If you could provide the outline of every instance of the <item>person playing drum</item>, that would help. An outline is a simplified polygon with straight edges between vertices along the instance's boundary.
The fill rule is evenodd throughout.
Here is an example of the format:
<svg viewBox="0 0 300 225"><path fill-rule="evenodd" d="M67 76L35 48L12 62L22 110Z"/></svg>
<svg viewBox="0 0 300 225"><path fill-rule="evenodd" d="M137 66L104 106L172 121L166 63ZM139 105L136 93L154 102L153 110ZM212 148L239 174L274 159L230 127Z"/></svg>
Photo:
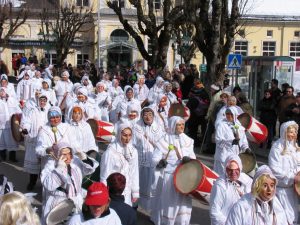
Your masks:
<svg viewBox="0 0 300 225"><path fill-rule="evenodd" d="M242 126L237 119L237 112L235 108L229 106L225 112L226 118L222 120L216 128L216 133L215 137L216 143L216 151L214 157L214 165L213 170L219 174L220 176L225 175L224 170L225 172L225 161L228 156L232 154L237 155L242 152L252 152L249 148L248 142L245 134L245 130Z"/></svg>
<svg viewBox="0 0 300 225"><path fill-rule="evenodd" d="M167 134L157 142L153 155L152 163L161 171L161 176L158 181L155 199L157 207L152 209L151 220L156 224L175 224L188 225L190 222L192 207L192 201L191 197L178 193L175 189L173 182L174 171L179 164L188 162L192 159L196 158L194 151L194 141L185 134L184 133L185 121L180 117L174 116L169 119L169 133Z"/></svg>
<svg viewBox="0 0 300 225"><path fill-rule="evenodd" d="M94 182L88 189L87 196L86 196L83 209L81 213L73 215L68 224L69 225L79 225L83 224L92 225L121 225L121 221L119 217L115 211L111 208L109 208L110 200L108 190L104 183L98 182Z"/></svg>
<svg viewBox="0 0 300 225"><path fill-rule="evenodd" d="M93 159L88 157L85 153L81 152L77 152L75 155L69 143L61 142L54 146L52 156L52 160L48 160L48 161L41 173L41 182L43 186L43 212L42 219L44 223L50 211L55 208L58 204L67 199L71 199L74 203L77 211L81 211L83 200L82 189L81 187L83 176L85 176L93 173L99 164Z"/></svg>
<svg viewBox="0 0 300 225"><path fill-rule="evenodd" d="M210 216L212 225L221 225L225 224L228 215L233 205L245 194L250 192L251 190L252 179L249 176L242 172L242 163L240 158L236 155L229 155L225 162L225 175L218 178L214 184L212 190L210 198Z"/></svg>
<svg viewBox="0 0 300 225"><path fill-rule="evenodd" d="M259 167L253 179L252 187L251 193L246 194L232 207L230 211L227 219L225 225L284 225L288 225L287 218L283 207L275 195L276 190L277 180L268 166L264 165Z"/></svg>
<svg viewBox="0 0 300 225"><path fill-rule="evenodd" d="M296 175L299 170L297 167L300 161L299 148L297 144L297 140L298 126L296 122L292 121L289 121L282 124L280 128L280 138L272 145L269 156L269 165L275 176L278 179L277 196L284 208L288 219L289 224L297 224L298 218L298 197L294 189L294 180Z"/></svg>

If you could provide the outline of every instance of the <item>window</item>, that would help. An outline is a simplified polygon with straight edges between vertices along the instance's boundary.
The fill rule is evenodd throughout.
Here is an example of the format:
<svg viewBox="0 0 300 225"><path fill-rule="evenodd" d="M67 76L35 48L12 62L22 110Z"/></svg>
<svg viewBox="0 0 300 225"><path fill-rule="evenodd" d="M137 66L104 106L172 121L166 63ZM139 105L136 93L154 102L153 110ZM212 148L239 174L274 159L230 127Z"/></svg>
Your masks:
<svg viewBox="0 0 300 225"><path fill-rule="evenodd" d="M267 37L273 37L273 30L267 30Z"/></svg>
<svg viewBox="0 0 300 225"><path fill-rule="evenodd" d="M289 48L289 55L292 57L300 57L300 42L291 42Z"/></svg>
<svg viewBox="0 0 300 225"><path fill-rule="evenodd" d="M81 6L79 7L83 6L87 6L88 8L89 4L89 0L76 0L76 6Z"/></svg>
<svg viewBox="0 0 300 225"><path fill-rule="evenodd" d="M154 6L154 10L155 9L157 10L161 8L161 0L154 0L153 2Z"/></svg>
<svg viewBox="0 0 300 225"><path fill-rule="evenodd" d="M89 59L89 55L87 54L77 54L77 65L84 65L86 59L87 61Z"/></svg>
<svg viewBox="0 0 300 225"><path fill-rule="evenodd" d="M57 63L57 54L55 53L46 53L45 56L49 64L51 64L56 65Z"/></svg>
<svg viewBox="0 0 300 225"><path fill-rule="evenodd" d="M298 37L299 39L300 35L300 31L295 31L294 33L294 37Z"/></svg>
<svg viewBox="0 0 300 225"><path fill-rule="evenodd" d="M262 55L265 56L275 56L276 44L276 42L274 41L264 41L263 44L263 48Z"/></svg>
<svg viewBox="0 0 300 225"><path fill-rule="evenodd" d="M235 41L235 45L234 48L235 48L234 50L235 54L240 54L244 56L247 56L248 48L248 41Z"/></svg>

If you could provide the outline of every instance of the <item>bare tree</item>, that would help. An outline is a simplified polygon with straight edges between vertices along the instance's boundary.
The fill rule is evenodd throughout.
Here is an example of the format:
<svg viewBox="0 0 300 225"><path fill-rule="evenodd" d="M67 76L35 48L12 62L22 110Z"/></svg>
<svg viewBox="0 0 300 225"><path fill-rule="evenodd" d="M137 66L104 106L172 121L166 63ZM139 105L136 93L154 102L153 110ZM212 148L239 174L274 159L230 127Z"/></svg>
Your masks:
<svg viewBox="0 0 300 225"><path fill-rule="evenodd" d="M227 56L230 51L241 20L241 11L248 0L231 0L229 5L229 0L187 0L185 6L185 14L189 21L194 24L195 30L195 35L194 39L199 49L205 57L207 62L207 75L204 81L207 85L213 82L219 82L223 80L224 70Z"/></svg>
<svg viewBox="0 0 300 225"><path fill-rule="evenodd" d="M43 37L44 41L54 45L56 50L57 58L57 65L59 69L61 67L68 54L72 53L70 50L71 46L75 39L77 34L81 32L86 32L94 27L93 21L94 22L92 10L92 7L87 8L85 7L77 7L74 5L58 5L55 10L44 9L40 16L42 25L42 29Z"/></svg>
<svg viewBox="0 0 300 225"><path fill-rule="evenodd" d="M10 2L4 4L0 4L0 46L4 46L6 44L9 39L20 26L25 23L27 18L28 18L28 10L25 8L14 8L12 3Z"/></svg>
<svg viewBox="0 0 300 225"><path fill-rule="evenodd" d="M171 0L163 0L160 10L155 9L154 1L152 0L140 1L142 0L129 0L129 3L133 5L136 9L137 15L137 21L130 23L127 18L124 17L122 8L121 7L121 0L117 1L107 1L108 7L114 10L124 28L134 39L141 54L144 59L148 61L149 65L153 68L157 68L161 69L164 68L167 62L167 55L170 41L172 36L172 32L175 21L180 17L183 6L174 6L173 1ZM143 36L147 37L151 46L151 52L146 50L144 41L143 40Z"/></svg>

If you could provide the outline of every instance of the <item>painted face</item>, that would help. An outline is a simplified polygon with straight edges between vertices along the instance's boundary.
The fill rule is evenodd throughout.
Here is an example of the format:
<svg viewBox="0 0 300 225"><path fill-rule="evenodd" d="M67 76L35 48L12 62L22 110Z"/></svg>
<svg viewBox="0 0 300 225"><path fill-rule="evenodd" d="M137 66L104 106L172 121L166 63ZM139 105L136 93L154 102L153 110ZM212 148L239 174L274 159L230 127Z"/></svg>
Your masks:
<svg viewBox="0 0 300 225"><path fill-rule="evenodd" d="M165 107L167 104L167 97L165 96L161 98L159 105L159 107Z"/></svg>
<svg viewBox="0 0 300 225"><path fill-rule="evenodd" d="M46 90L50 87L49 86L47 82L42 82L42 88Z"/></svg>
<svg viewBox="0 0 300 225"><path fill-rule="evenodd" d="M114 87L117 88L119 85L119 81L117 79L114 83Z"/></svg>
<svg viewBox="0 0 300 225"><path fill-rule="evenodd" d="M143 115L143 120L147 125L151 125L153 122L154 117L152 112L144 112Z"/></svg>
<svg viewBox="0 0 300 225"><path fill-rule="evenodd" d="M58 126L61 122L61 117L59 116L53 116L55 117L50 117L49 121L50 119L50 124L53 128L54 127Z"/></svg>
<svg viewBox="0 0 300 225"><path fill-rule="evenodd" d="M261 188L260 190L259 197L264 201L268 201L272 199L275 193L276 188L275 181L272 179L267 177L263 183Z"/></svg>
<svg viewBox="0 0 300 225"><path fill-rule="evenodd" d="M36 71L35 73L35 77L38 78L42 77L41 76L41 75L40 71Z"/></svg>
<svg viewBox="0 0 300 225"><path fill-rule="evenodd" d="M84 81L83 79L83 84L84 86L88 86L89 83L87 79L85 79Z"/></svg>
<svg viewBox="0 0 300 225"><path fill-rule="evenodd" d="M235 106L236 104L236 98L232 97L229 97L228 102L228 106Z"/></svg>
<svg viewBox="0 0 300 225"><path fill-rule="evenodd" d="M143 78L139 78L139 84L142 85L145 83L145 79Z"/></svg>
<svg viewBox="0 0 300 225"><path fill-rule="evenodd" d="M233 114L231 113L226 113L225 116L226 116L226 120L229 122L233 122L234 120Z"/></svg>
<svg viewBox="0 0 300 225"><path fill-rule="evenodd" d="M165 91L168 93L169 91L170 93L172 89L172 85L170 85L172 84L168 85L165 87Z"/></svg>
<svg viewBox="0 0 300 225"><path fill-rule="evenodd" d="M41 108L45 108L47 101L47 99L45 98L39 98L39 105Z"/></svg>
<svg viewBox="0 0 300 225"><path fill-rule="evenodd" d="M131 111L128 116L128 117L130 120L134 120L136 117L137 119L138 113L135 111Z"/></svg>
<svg viewBox="0 0 300 225"><path fill-rule="evenodd" d="M130 91L129 89L126 93L126 97L129 99L132 99L133 97L133 92L131 88Z"/></svg>
<svg viewBox="0 0 300 225"><path fill-rule="evenodd" d="M68 166L71 162L73 157L70 149L68 148L64 148L62 149L61 149L60 153L60 157L63 156L65 162Z"/></svg>
<svg viewBox="0 0 300 225"><path fill-rule="evenodd" d="M286 134L287 138L288 141L292 141L297 139L297 132L295 128L293 127L288 127L287 132Z"/></svg>
<svg viewBox="0 0 300 225"><path fill-rule="evenodd" d="M85 102L87 98L86 96L79 92L77 96L77 99L81 102Z"/></svg>
<svg viewBox="0 0 300 225"><path fill-rule="evenodd" d="M89 206L89 209L91 213L94 217L95 218L97 218L101 216L105 210L107 206L108 205L102 205L104 206L98 205L93 205Z"/></svg>
<svg viewBox="0 0 300 225"><path fill-rule="evenodd" d="M8 83L8 81L4 79L2 79L1 82L1 87L7 87Z"/></svg>
<svg viewBox="0 0 300 225"><path fill-rule="evenodd" d="M178 122L177 121L176 126L175 133L178 134L180 134L184 132L185 124L186 123L182 120Z"/></svg>
<svg viewBox="0 0 300 225"><path fill-rule="evenodd" d="M233 181L237 181L240 175L240 170L238 165L235 161L231 161L227 167L226 168L226 173L229 180Z"/></svg>
<svg viewBox="0 0 300 225"><path fill-rule="evenodd" d="M98 85L97 88L97 92L100 93L104 91L104 86L100 85Z"/></svg>
<svg viewBox="0 0 300 225"><path fill-rule="evenodd" d="M25 72L24 79L25 80L29 80L29 75L26 73Z"/></svg>
<svg viewBox="0 0 300 225"><path fill-rule="evenodd" d="M76 122L82 121L81 120L83 115L82 114L80 111L73 111L72 115L72 119Z"/></svg>
<svg viewBox="0 0 300 225"><path fill-rule="evenodd" d="M132 133L131 129L127 128L125 129L121 132L121 140L122 144L127 145L130 141L132 137Z"/></svg>

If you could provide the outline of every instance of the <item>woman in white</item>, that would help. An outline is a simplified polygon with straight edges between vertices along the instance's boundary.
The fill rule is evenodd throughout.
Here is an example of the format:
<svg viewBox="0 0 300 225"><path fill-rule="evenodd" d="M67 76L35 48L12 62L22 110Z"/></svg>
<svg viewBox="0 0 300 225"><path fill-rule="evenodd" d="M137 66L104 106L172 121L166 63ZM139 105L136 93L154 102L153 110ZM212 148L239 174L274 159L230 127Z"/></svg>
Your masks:
<svg viewBox="0 0 300 225"><path fill-rule="evenodd" d="M157 76L156 81L153 87L149 90L148 99L149 104L151 104L155 103L156 100L158 95L164 92L163 83L164 85L164 79L162 77L158 77Z"/></svg>
<svg viewBox="0 0 300 225"><path fill-rule="evenodd" d="M6 93L11 97L16 98L16 94L14 85L13 84L8 82L8 76L6 74L2 74L0 78L0 87L2 87L6 88Z"/></svg>
<svg viewBox="0 0 300 225"><path fill-rule="evenodd" d="M61 80L58 81L54 88L57 98L59 108L60 106L63 110L63 107L61 107L66 105L65 100L68 94L71 93L73 85L69 78L70 75L69 75L68 71L64 71L61 75Z"/></svg>
<svg viewBox="0 0 300 225"><path fill-rule="evenodd" d="M164 84L164 93L167 97L168 100L167 103L170 107L171 104L178 103L177 97L176 96L172 91L172 84L170 82L166 81Z"/></svg>
<svg viewBox="0 0 300 225"><path fill-rule="evenodd" d="M174 116L169 119L169 133L158 141L153 154L153 165L157 165L156 167L161 170L161 176L159 179L157 186L155 200L156 198L156 208L153 208L151 218L156 225L165 224L174 225L172 224L188 225L190 222L192 207L192 201L191 197L178 193L175 189L173 181L174 171L180 163L185 163L196 158L194 151L194 141L185 134L184 133L185 121L180 117Z"/></svg>
<svg viewBox="0 0 300 225"><path fill-rule="evenodd" d="M46 95L48 99L48 103L46 103L50 105L48 106L55 106L57 104L57 100L55 92L51 87L51 80L47 79L44 79L42 82L42 86L41 93L42 95Z"/></svg>
<svg viewBox="0 0 300 225"><path fill-rule="evenodd" d="M276 190L277 180L268 166L264 165L259 167L253 179L252 188L251 193L245 194L231 209L225 224L228 225L288 225L287 218L284 210L281 204L275 195Z"/></svg>
<svg viewBox="0 0 300 225"><path fill-rule="evenodd" d="M101 82L105 83L106 87L109 88L112 86L112 82L110 80L110 76L106 71L103 75L103 80L102 78Z"/></svg>
<svg viewBox="0 0 300 225"><path fill-rule="evenodd" d="M106 90L106 85L102 82L98 82L96 85L97 94L96 97L96 104L101 114L101 120L105 121L109 121L109 111L111 108L112 101L111 97L107 91Z"/></svg>
<svg viewBox="0 0 300 225"><path fill-rule="evenodd" d="M239 156L235 155L229 155L225 162L225 175L218 178L214 184L211 192L210 201L210 216L212 225L224 225L226 221L228 215L233 205L245 194L251 192L251 188L252 180L249 176L242 172L242 164Z"/></svg>
<svg viewBox="0 0 300 225"><path fill-rule="evenodd" d="M106 180L109 175L115 172L119 172L126 177L126 185L123 194L125 198L125 203L131 205L136 202L139 197L139 179L138 158L138 154L136 148L132 145L131 141L132 137L132 130L129 124L121 124L117 132L117 136L115 140L109 145L107 149L103 154L101 158L100 181L106 184Z"/></svg>
<svg viewBox="0 0 300 225"><path fill-rule="evenodd" d="M136 85L135 83L134 86L133 86L135 98L139 100L140 102L140 104L146 104L143 102L147 99L149 92L149 90L146 84L145 83L145 76L143 75L139 75L138 73Z"/></svg>
<svg viewBox="0 0 300 225"><path fill-rule="evenodd" d="M81 152L77 152L75 153L68 143L60 142L54 147L52 155L52 159L48 161L41 173L41 180L43 187L43 214L42 216L43 224L45 224L46 219L50 211L61 202L66 199L70 199L74 202L77 212L80 212L83 202L83 197L82 190L81 186L83 177L93 173L99 164L93 159L87 157L85 153Z"/></svg>
<svg viewBox="0 0 300 225"><path fill-rule="evenodd" d="M154 200L155 191L157 183L158 178L160 173L155 171L155 165L152 164L152 159L154 150L156 146L156 141L165 135L163 127L159 126L154 120L154 113L152 109L148 107L144 107L141 113L141 119L133 126L134 144L138 151L139 159L139 165L140 187L140 194L139 205L146 211L150 212L153 207L156 203Z"/></svg>
<svg viewBox="0 0 300 225"><path fill-rule="evenodd" d="M84 87L87 89L89 97L94 91L94 89L91 81L90 81L88 76L86 75L84 75L81 80L81 84L83 88Z"/></svg>
<svg viewBox="0 0 300 225"><path fill-rule="evenodd" d="M109 93L112 100L114 100L117 96L125 94L124 93L124 92L120 86L119 85L119 80L117 79L113 79L112 81L112 85L109 89L108 87L108 93Z"/></svg>
<svg viewBox="0 0 300 225"><path fill-rule="evenodd" d="M162 127L164 128L167 133L168 129L168 119L169 107L167 103L167 96L161 93L161 94L158 95L156 100L155 103L149 106L154 112L155 117L155 121Z"/></svg>
<svg viewBox="0 0 300 225"><path fill-rule="evenodd" d="M36 154L35 150L37 142L37 136L40 129L43 126L48 122L47 114L49 110L45 109L47 102L47 98L45 95L41 95L38 100L35 107L30 110L27 114L23 114L21 122L22 132L25 136L25 152L24 167L24 171L30 174L29 178L29 183L27 186L27 190L32 191L37 181L38 175L41 169L40 161Z"/></svg>
<svg viewBox="0 0 300 225"><path fill-rule="evenodd" d="M214 165L213 170L220 175L224 175L225 161L229 154L239 155L239 153L247 151L248 152L252 151L249 148L248 142L245 134L245 130L242 126L237 119L237 113L235 108L229 107L225 111L226 118L221 121L216 129L216 133L215 137L216 143L216 151L214 157Z"/></svg>
<svg viewBox="0 0 300 225"><path fill-rule="evenodd" d="M297 224L298 218L298 196L294 189L294 180L296 175L299 170L297 166L300 162L299 148L297 144L297 140L298 126L294 121L290 121L282 124L280 130L280 138L272 146L269 156L269 165L275 176L278 180L278 182L276 194L278 198L283 206L289 222L289 224Z"/></svg>

